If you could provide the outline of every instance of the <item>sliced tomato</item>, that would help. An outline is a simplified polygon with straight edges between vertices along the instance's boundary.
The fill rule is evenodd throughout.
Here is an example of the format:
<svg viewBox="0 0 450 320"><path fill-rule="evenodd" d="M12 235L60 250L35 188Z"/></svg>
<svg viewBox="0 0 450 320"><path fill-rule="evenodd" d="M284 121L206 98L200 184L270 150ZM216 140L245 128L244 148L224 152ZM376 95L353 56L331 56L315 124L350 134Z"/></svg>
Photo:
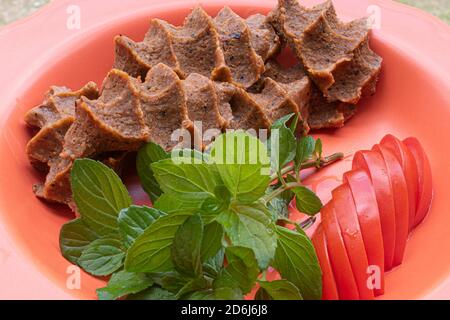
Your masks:
<svg viewBox="0 0 450 320"><path fill-rule="evenodd" d="M415 138L410 137L404 140L403 142L410 151L415 159L418 175L418 193L416 214L414 220L414 227L421 223L426 216L430 208L433 194L432 179L432 175L430 163L427 156L424 151L419 141Z"/></svg>
<svg viewBox="0 0 450 320"><path fill-rule="evenodd" d="M365 247L358 219L356 210L351 191L348 184L343 184L332 191L333 198L336 216L340 227L341 232L353 272L356 283L359 291L360 299L368 300L374 298L374 294L373 289L369 288L368 283L368 270L369 265Z"/></svg>
<svg viewBox="0 0 450 320"><path fill-rule="evenodd" d="M394 200L392 194L392 190L389 179L386 166L384 160L380 154L372 151L359 151L354 154L352 169L363 169L369 174L374 188L380 215L380 219L382 230L385 259L385 271L392 269L395 250L396 229L395 222L395 209Z"/></svg>
<svg viewBox="0 0 450 320"><path fill-rule="evenodd" d="M322 272L322 300L338 300L339 298L338 292L328 254L326 241L322 225L319 225L314 234L312 238L312 241L316 251L321 268Z"/></svg>
<svg viewBox="0 0 450 320"><path fill-rule="evenodd" d="M396 157L402 167L406 182L408 191L409 209L409 230L411 231L414 225L414 220L415 218L418 194L418 174L415 160L411 152L405 145L405 144L394 136L389 134L384 137L381 142L380 145L384 146L392 151Z"/></svg>
<svg viewBox="0 0 450 320"><path fill-rule="evenodd" d="M396 233L395 250L393 263L393 267L400 265L402 263L407 240L409 232L409 205L408 192L405 178L402 167L392 151L381 145L376 145L372 148L375 152L379 152L382 156L385 162L389 177L394 198L395 212Z"/></svg>
<svg viewBox="0 0 450 320"><path fill-rule="evenodd" d="M322 225L324 229L327 249L330 259L330 264L331 264L340 299L345 300L355 300L359 299L359 294L358 289L344 242L334 208L334 202L332 199L328 204L324 206L321 212L322 221Z"/></svg>
<svg viewBox="0 0 450 320"><path fill-rule="evenodd" d="M384 253L382 232L378 206L375 193L369 175L363 170L357 169L348 172L344 174L344 182L348 184L351 190L364 242L367 254L368 262L370 266L377 266L380 270L380 287L374 289L374 293L376 296L384 294Z"/></svg>

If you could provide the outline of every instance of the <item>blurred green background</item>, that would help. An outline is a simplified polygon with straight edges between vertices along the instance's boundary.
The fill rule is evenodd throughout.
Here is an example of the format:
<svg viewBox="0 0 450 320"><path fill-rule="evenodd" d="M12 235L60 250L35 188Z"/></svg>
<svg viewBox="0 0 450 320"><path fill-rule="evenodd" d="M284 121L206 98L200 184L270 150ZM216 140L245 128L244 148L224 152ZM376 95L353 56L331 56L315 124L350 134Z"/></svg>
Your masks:
<svg viewBox="0 0 450 320"><path fill-rule="evenodd" d="M49 2L49 0L0 0L0 26L7 24L27 15ZM414 6L429 12L440 18L450 24L450 0L397 0L400 2ZM90 0L93 1L101 1L99 0Z"/></svg>

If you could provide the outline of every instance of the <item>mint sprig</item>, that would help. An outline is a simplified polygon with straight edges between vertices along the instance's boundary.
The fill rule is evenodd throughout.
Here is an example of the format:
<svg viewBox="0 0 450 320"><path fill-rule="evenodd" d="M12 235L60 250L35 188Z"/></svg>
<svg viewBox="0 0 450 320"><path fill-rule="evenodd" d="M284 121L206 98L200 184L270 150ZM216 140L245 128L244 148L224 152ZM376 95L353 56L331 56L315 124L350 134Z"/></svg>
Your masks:
<svg viewBox="0 0 450 320"><path fill-rule="evenodd" d="M60 245L63 256L89 273L100 276L112 275L107 285L97 290L100 299L118 299L126 296L130 299L241 299L259 283L256 299L319 299L321 295L321 274L317 258L311 242L302 229L315 222L314 215L323 207L319 198L302 184L300 171L307 168L320 168L341 159L343 154L335 154L328 157L322 157L322 142L309 137L295 138L298 115L291 114L274 123L270 140L267 144L242 131L229 132L216 138L208 154L190 150L183 150L171 155L154 143L149 143L138 152L137 169L144 189L154 203L153 208L132 205L128 192L118 176L103 164L89 159L76 160L71 175L73 195L81 217L64 225L60 235ZM295 197L298 210L313 217L301 223L289 221L288 205ZM273 266L282 276L281 280L269 282L259 276ZM295 231L278 225L293 224Z"/></svg>

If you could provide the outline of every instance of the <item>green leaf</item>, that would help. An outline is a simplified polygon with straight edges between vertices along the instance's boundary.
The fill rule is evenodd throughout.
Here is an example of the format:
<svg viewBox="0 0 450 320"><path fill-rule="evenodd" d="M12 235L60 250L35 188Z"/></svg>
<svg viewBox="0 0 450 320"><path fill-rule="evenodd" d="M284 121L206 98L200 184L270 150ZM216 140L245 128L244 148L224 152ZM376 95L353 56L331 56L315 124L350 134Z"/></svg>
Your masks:
<svg viewBox="0 0 450 320"><path fill-rule="evenodd" d="M83 252L78 261L78 263L82 269L91 274L97 276L105 276L111 274L117 270L123 265L123 261L125 254L121 247L121 241L114 239L99 239L92 242Z"/></svg>
<svg viewBox="0 0 450 320"><path fill-rule="evenodd" d="M267 154L267 150L265 146L260 140L241 131L235 131L219 136L212 145L211 154L211 162L215 163L224 184L230 192L232 197L237 200L244 203L251 203L257 200L263 196L270 181L270 160Z"/></svg>
<svg viewBox="0 0 450 320"><path fill-rule="evenodd" d="M174 294L157 286L153 286L153 287L147 289L139 293L130 295L127 298L127 300L176 300L176 298Z"/></svg>
<svg viewBox="0 0 450 320"><path fill-rule="evenodd" d="M315 149L315 142L312 136L306 136L301 138L297 145L295 161L296 166L296 170L298 170L299 169L301 164L303 163L311 157Z"/></svg>
<svg viewBox="0 0 450 320"><path fill-rule="evenodd" d="M127 190L119 178L113 170L101 163L90 159L76 159L71 172L71 183L74 199L80 214L84 222L90 226L92 230L101 235L107 235L118 231L117 219L119 211L130 206L132 202Z"/></svg>
<svg viewBox="0 0 450 320"><path fill-rule="evenodd" d="M187 300L216 300L215 293L214 295L214 290L210 289L206 289L208 290L198 291L191 294L186 297Z"/></svg>
<svg viewBox="0 0 450 320"><path fill-rule="evenodd" d="M307 188L302 186L303 187L299 187L292 189L296 196L296 206L299 211L308 215L313 216L319 212L323 206L321 201L316 194Z"/></svg>
<svg viewBox="0 0 450 320"><path fill-rule="evenodd" d="M185 199L181 199L174 195L167 194L163 194L155 203L153 207L154 208L169 215L173 214L182 213L194 213L200 211L206 199L196 200Z"/></svg>
<svg viewBox="0 0 450 320"><path fill-rule="evenodd" d="M243 300L243 294L241 289L238 283L234 280L230 274L223 269L219 276L215 279L213 283L214 295L217 300Z"/></svg>
<svg viewBox="0 0 450 320"><path fill-rule="evenodd" d="M197 213L187 219L178 229L175 235L172 246L171 257L176 270L183 274L193 277L197 277L202 274L201 251L203 235L203 222L201 218Z"/></svg>
<svg viewBox="0 0 450 320"><path fill-rule="evenodd" d="M303 300L303 299L298 289L295 285L290 282L286 280L277 280L272 282L264 281L258 281L260 288L255 296L256 300Z"/></svg>
<svg viewBox="0 0 450 320"><path fill-rule="evenodd" d="M256 258L254 253L251 249L243 247L227 247L225 252L228 264L224 271L226 273L235 281L244 294L248 293L254 286L257 278L260 272Z"/></svg>
<svg viewBox="0 0 450 320"><path fill-rule="evenodd" d="M290 114L278 120L272 125L271 130L270 145L272 166L274 170L278 171L295 158L297 142L294 133L291 129L287 127L287 122L292 118L294 114Z"/></svg>
<svg viewBox="0 0 450 320"><path fill-rule="evenodd" d="M173 266L171 259L171 247L176 233L178 229L192 214L188 213L177 213L161 217L148 227L135 241L132 246L128 249L125 262L125 270L133 272L163 272L172 270Z"/></svg>
<svg viewBox="0 0 450 320"><path fill-rule="evenodd" d="M318 138L315 143L315 147L314 152L316 155L319 160L322 156L323 149L322 144L322 140L319 138Z"/></svg>
<svg viewBox="0 0 450 320"><path fill-rule="evenodd" d="M184 300L186 295L190 294L197 291L201 291L208 288L207 287L208 283L207 282L203 277L198 277L200 278L195 278L190 280L177 292L176 296L178 299L182 299Z"/></svg>
<svg viewBox="0 0 450 320"><path fill-rule="evenodd" d="M141 182L142 187L149 196L153 202L157 200L162 193L159 185L154 176L151 164L170 157L170 154L165 151L160 145L150 142L139 150L137 155L136 164L137 172Z"/></svg>
<svg viewBox="0 0 450 320"><path fill-rule="evenodd" d="M213 166L205 163L199 164L192 164L188 158L178 158L174 159L168 159L152 164L152 168L156 179L165 193L176 196L180 199L185 199L189 201L201 201L209 197L214 197L214 191L216 187L222 183L218 174Z"/></svg>
<svg viewBox="0 0 450 320"><path fill-rule="evenodd" d="M222 246L222 242L224 234L222 225L214 221L204 227L202 243L201 248L201 260L204 262L209 259L215 256L219 251Z"/></svg>
<svg viewBox="0 0 450 320"><path fill-rule="evenodd" d="M153 285L153 282L150 276L142 273L133 273L125 271L120 271L113 274L108 283L106 287L102 288L96 290L99 300L114 300L129 294L132 294L140 292Z"/></svg>
<svg viewBox="0 0 450 320"><path fill-rule="evenodd" d="M84 249L86 249L90 243L99 238L100 236L97 234L87 225L79 218L66 223L63 226L60 231L59 243L61 252L64 257L71 262L76 264Z"/></svg>
<svg viewBox="0 0 450 320"><path fill-rule="evenodd" d="M191 279L182 275L176 271L167 271L169 272L155 273L152 274L154 282L164 289L172 293L177 294L182 288L186 286Z"/></svg>
<svg viewBox="0 0 450 320"><path fill-rule="evenodd" d="M219 274L223 267L225 254L225 250L224 247L221 247L215 256L206 260L204 264L203 265L203 269L205 273L213 278L216 278L218 274Z"/></svg>
<svg viewBox="0 0 450 320"><path fill-rule="evenodd" d="M118 219L119 232L120 232L126 248L130 247L138 236L140 236L148 226L149 226L156 220L160 217L166 214L156 209L143 206L137 206L133 205L129 207L120 211Z"/></svg>
<svg viewBox="0 0 450 320"><path fill-rule="evenodd" d="M274 262L274 266L281 275L283 279L287 280L294 284L299 290L304 299L308 300L321 299L322 289L322 284L321 271L314 248L309 238L303 233L296 232L277 225L278 241L278 245L276 251Z"/></svg>
<svg viewBox="0 0 450 320"><path fill-rule="evenodd" d="M248 205L236 203L232 203L229 210L218 216L217 221L222 224L226 233L234 246L240 246L252 249L255 253L255 255L261 269L265 269L274 256L277 242L277 237L275 231L275 226L271 219L271 215L267 208L262 203L256 203Z"/></svg>
<svg viewBox="0 0 450 320"><path fill-rule="evenodd" d="M274 222L279 219L288 218L290 214L289 209L289 205L295 196L294 192L289 189L283 192L279 195L271 200L267 205L268 209L272 214ZM271 186L266 190L266 195L281 187L280 183L276 184L278 185ZM288 174L285 179L286 182L296 182L295 178Z"/></svg>

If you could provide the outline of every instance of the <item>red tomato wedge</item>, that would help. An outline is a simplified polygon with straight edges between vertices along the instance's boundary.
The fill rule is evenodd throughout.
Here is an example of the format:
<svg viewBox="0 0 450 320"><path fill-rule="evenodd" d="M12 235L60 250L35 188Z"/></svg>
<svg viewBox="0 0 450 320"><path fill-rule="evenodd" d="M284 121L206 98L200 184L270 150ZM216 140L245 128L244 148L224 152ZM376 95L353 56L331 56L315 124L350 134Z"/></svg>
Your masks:
<svg viewBox="0 0 450 320"><path fill-rule="evenodd" d="M368 300L374 298L374 293L372 289L368 287L368 270L369 265L365 247L352 194L348 184L342 184L342 185L333 190L332 192L336 216L339 224L342 237L345 245L359 293L361 299Z"/></svg>
<svg viewBox="0 0 450 320"><path fill-rule="evenodd" d="M395 207L392 190L386 166L383 157L378 153L371 151L359 151L354 154L352 169L363 169L369 174L374 188L380 215L380 220L382 229L385 258L385 271L392 269L395 250L396 229L395 222Z"/></svg>
<svg viewBox="0 0 450 320"><path fill-rule="evenodd" d="M395 250L393 263L393 267L400 265L402 263L407 240L409 232L409 206L408 191L405 178L402 167L397 159L391 151L385 147L380 145L376 145L372 148L375 152L379 152L382 156L385 162L389 177L394 198L396 231Z"/></svg>
<svg viewBox="0 0 450 320"><path fill-rule="evenodd" d="M411 152L415 160L418 174L418 191L417 206L416 213L414 221L414 227L421 223L427 214L429 210L431 204L433 193L432 180L432 176L431 167L428 158L425 153L419 141L415 138L410 137L402 141Z"/></svg>
<svg viewBox="0 0 450 320"><path fill-rule="evenodd" d="M336 284L338 289L339 297L342 300L355 300L359 299L359 294L358 289L344 242L334 208L334 201L332 200L322 208L321 214L322 220L322 225L324 229L328 252Z"/></svg>
<svg viewBox="0 0 450 320"><path fill-rule="evenodd" d="M329 258L325 236L322 225L319 225L314 234L312 238L312 241L316 251L321 268L322 272L322 300L338 300L339 298L338 292Z"/></svg>
<svg viewBox="0 0 450 320"><path fill-rule="evenodd" d="M383 239L380 219L378 207L375 194L370 178L366 172L360 169L356 169L348 172L344 174L344 182L348 184L351 190L365 246L369 265L378 267L380 270L380 275L379 288L374 288L374 293L376 296L384 294L384 256Z"/></svg>
<svg viewBox="0 0 450 320"><path fill-rule="evenodd" d="M380 144L393 152L402 167L406 182L408 191L409 209L409 231L411 231L414 225L414 221L415 219L418 194L418 174L415 160L410 150L398 139L391 134L385 136L382 140Z"/></svg>

